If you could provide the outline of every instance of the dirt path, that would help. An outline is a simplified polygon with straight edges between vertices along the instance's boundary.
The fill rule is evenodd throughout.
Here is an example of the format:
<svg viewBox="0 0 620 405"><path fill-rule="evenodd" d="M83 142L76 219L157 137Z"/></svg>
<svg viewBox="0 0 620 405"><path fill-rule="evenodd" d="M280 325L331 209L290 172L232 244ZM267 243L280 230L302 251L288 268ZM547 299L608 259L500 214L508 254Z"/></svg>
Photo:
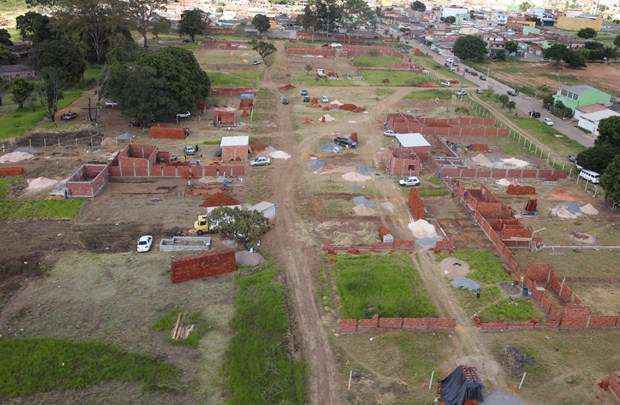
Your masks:
<svg viewBox="0 0 620 405"><path fill-rule="evenodd" d="M303 180L302 164L301 159L302 145L295 141L292 119L292 106L277 102L277 112L280 144L283 149L288 151L294 156L278 168L278 174L271 177L277 192L278 215L273 237L269 242L271 250L284 268L292 300L294 304L296 327L300 335L303 354L310 370L309 392L311 404L334 404L343 402L340 391L342 387L335 359L328 340L328 333L322 323L315 297L315 291L313 283L313 270L319 269L320 263L319 251L308 248L301 236L305 226L297 211L297 187ZM279 64L279 69L287 69L287 62L280 42L275 63ZM270 72L266 72L262 86L275 91L280 84L272 82Z"/></svg>
<svg viewBox="0 0 620 405"><path fill-rule="evenodd" d="M508 388L503 370L488 350L482 339L480 332L466 315L449 288L446 288L445 282L441 279L442 275L439 269L435 264L431 252L420 252L416 255L412 255L412 259L418 268L425 287L433 301L440 309L446 315L456 319L457 325L455 329L457 345L453 360L453 366L463 364L476 366L481 376L490 381L496 387Z"/></svg>

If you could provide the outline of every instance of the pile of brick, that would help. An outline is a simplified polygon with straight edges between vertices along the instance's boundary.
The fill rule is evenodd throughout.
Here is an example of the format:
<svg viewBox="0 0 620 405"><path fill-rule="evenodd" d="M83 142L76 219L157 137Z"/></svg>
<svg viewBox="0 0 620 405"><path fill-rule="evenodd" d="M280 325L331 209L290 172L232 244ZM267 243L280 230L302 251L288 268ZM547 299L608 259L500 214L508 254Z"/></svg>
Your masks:
<svg viewBox="0 0 620 405"><path fill-rule="evenodd" d="M176 260L171 263L171 282L178 283L190 280L202 278L234 272L236 268L235 252L233 250L224 252L209 252L198 255L181 258Z"/></svg>
<svg viewBox="0 0 620 405"><path fill-rule="evenodd" d="M187 138L190 134L189 128L172 127L168 127L157 124L149 128L149 137L159 139L183 139Z"/></svg>
<svg viewBox="0 0 620 405"><path fill-rule="evenodd" d="M518 185L514 184L510 184L507 188L506 193L510 195L532 195L536 194L536 190L535 187L531 186Z"/></svg>
<svg viewBox="0 0 620 405"><path fill-rule="evenodd" d="M21 176L25 174L25 170L23 166L3 166L5 167L0 167L0 177L17 176Z"/></svg>
<svg viewBox="0 0 620 405"><path fill-rule="evenodd" d="M409 199L409 206L411 214L415 220L423 219L425 211L424 210L424 204L420 198L418 189L412 188L410 192Z"/></svg>

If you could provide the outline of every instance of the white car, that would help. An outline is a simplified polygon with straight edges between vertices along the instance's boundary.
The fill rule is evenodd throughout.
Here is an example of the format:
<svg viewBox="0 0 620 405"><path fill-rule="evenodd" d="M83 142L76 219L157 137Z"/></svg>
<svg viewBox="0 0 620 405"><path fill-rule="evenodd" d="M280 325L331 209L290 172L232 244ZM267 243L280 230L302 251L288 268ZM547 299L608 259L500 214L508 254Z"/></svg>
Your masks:
<svg viewBox="0 0 620 405"><path fill-rule="evenodd" d="M271 161L269 157L263 156L259 156L250 162L251 167L252 166L266 166L271 164Z"/></svg>
<svg viewBox="0 0 620 405"><path fill-rule="evenodd" d="M328 96L322 96L321 99L321 103L329 103L330 101Z"/></svg>
<svg viewBox="0 0 620 405"><path fill-rule="evenodd" d="M113 108L118 106L118 103L110 100L106 100L104 103L105 107L112 108Z"/></svg>
<svg viewBox="0 0 620 405"><path fill-rule="evenodd" d="M394 131L390 129L383 131L384 136L394 137L397 133Z"/></svg>
<svg viewBox="0 0 620 405"><path fill-rule="evenodd" d="M445 87L451 87L451 83L447 80L441 80L440 84Z"/></svg>
<svg viewBox="0 0 620 405"><path fill-rule="evenodd" d="M469 94L468 93L467 91L463 89L459 89L456 93L457 96L459 97L463 97Z"/></svg>
<svg viewBox="0 0 620 405"><path fill-rule="evenodd" d="M149 235L144 235L146 236L142 236L138 239L137 248L137 252L141 253L143 252L147 252L151 249L153 241L153 237Z"/></svg>
<svg viewBox="0 0 620 405"><path fill-rule="evenodd" d="M191 117L191 112L189 111L187 111L183 113L177 113L176 116L177 119L183 118L187 118Z"/></svg>
<svg viewBox="0 0 620 405"><path fill-rule="evenodd" d="M416 186L420 186L421 182L419 178L415 176L409 176L403 178L399 180L399 185L409 187Z"/></svg>
<svg viewBox="0 0 620 405"><path fill-rule="evenodd" d="M545 117L543 121L545 124L549 126L553 126L554 124L553 119L552 121L549 117Z"/></svg>

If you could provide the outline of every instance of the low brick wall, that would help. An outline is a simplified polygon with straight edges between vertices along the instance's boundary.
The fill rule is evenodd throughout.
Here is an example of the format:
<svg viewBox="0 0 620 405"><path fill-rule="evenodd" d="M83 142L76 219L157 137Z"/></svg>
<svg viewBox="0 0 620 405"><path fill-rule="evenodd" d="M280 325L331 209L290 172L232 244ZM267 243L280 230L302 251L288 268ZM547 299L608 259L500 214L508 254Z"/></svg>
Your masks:
<svg viewBox="0 0 620 405"><path fill-rule="evenodd" d="M177 283L195 279L204 278L222 274L230 273L236 270L236 265L235 252L231 250L226 252L221 252L205 253L200 255L184 257L174 261L171 264L171 279L172 283Z"/></svg>
<svg viewBox="0 0 620 405"><path fill-rule="evenodd" d="M530 169L526 170L516 169L496 169L474 168L457 168L449 166L443 166L438 169L437 174L439 177L448 178L526 178L541 179L555 181L566 178L568 175L564 172L559 170L543 169Z"/></svg>
<svg viewBox="0 0 620 405"><path fill-rule="evenodd" d="M354 254L377 253L395 251L415 251L415 241L411 240L395 240L394 243L377 243L370 245L364 245L342 246L337 245L327 242L323 244L323 250L330 254L337 254L341 253Z"/></svg>
<svg viewBox="0 0 620 405"><path fill-rule="evenodd" d="M246 87L218 87L214 88L213 87L211 92L213 96L238 96L242 94L249 93L255 94L256 91L254 89Z"/></svg>
<svg viewBox="0 0 620 405"><path fill-rule="evenodd" d="M451 318L384 318L377 317L370 319L343 319L339 320L339 329L340 333L359 333L377 331L404 330L409 331L453 331L456 325L456 321Z"/></svg>
<svg viewBox="0 0 620 405"><path fill-rule="evenodd" d="M24 167L20 166L3 166L5 167L0 167L0 177L16 176L20 176L25 174L25 170Z"/></svg>

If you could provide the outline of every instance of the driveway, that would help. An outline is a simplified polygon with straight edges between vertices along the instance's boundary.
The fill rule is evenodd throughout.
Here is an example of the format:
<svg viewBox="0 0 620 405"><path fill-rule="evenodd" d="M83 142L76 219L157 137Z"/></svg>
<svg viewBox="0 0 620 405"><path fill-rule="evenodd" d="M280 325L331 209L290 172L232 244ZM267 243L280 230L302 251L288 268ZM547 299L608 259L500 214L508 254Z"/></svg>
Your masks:
<svg viewBox="0 0 620 405"><path fill-rule="evenodd" d="M574 140L584 146L591 147L594 143L594 138L583 132L575 126L569 121L562 120L550 114L544 109L540 100L521 94L511 98L515 103L518 111L527 116L528 116L530 111L537 111L541 112L541 122L546 116L553 120L555 129L569 138ZM461 70L456 73L482 88L487 88L499 94L505 94L511 88L490 77L483 81L478 77L465 73ZM426 46L415 40L408 40L409 45L420 48L437 62L443 65L447 58L454 58L452 52L444 50L442 55L432 51ZM487 72L477 72L483 74L487 77Z"/></svg>

